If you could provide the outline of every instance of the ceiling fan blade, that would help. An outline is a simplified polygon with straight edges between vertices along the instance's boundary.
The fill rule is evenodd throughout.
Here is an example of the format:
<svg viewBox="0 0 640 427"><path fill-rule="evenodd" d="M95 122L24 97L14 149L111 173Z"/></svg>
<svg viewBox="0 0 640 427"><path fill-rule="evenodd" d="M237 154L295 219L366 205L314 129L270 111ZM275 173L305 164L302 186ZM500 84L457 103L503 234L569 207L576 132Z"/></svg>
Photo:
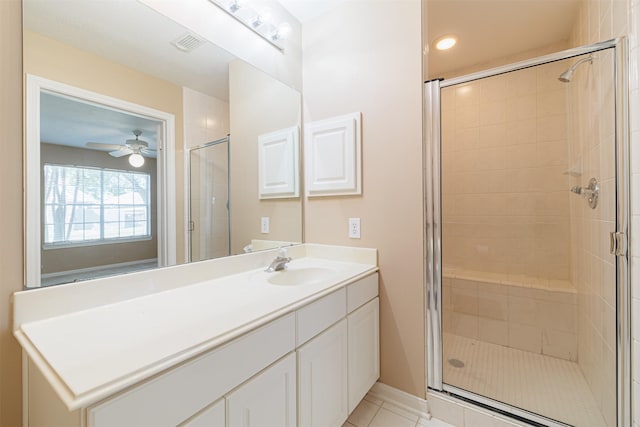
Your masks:
<svg viewBox="0 0 640 427"><path fill-rule="evenodd" d="M157 150L153 149L143 148L145 149L141 149L141 153L145 155L151 156L155 156L156 155L156 151Z"/></svg>
<svg viewBox="0 0 640 427"><path fill-rule="evenodd" d="M134 153L132 152L134 151L129 148L125 148L118 150L109 152L109 156L110 155L117 158L120 157L130 154Z"/></svg>
<svg viewBox="0 0 640 427"><path fill-rule="evenodd" d="M85 146L90 148L94 148L107 151L110 150L120 150L125 148L127 147L123 145L111 144L106 144L94 142L86 142Z"/></svg>

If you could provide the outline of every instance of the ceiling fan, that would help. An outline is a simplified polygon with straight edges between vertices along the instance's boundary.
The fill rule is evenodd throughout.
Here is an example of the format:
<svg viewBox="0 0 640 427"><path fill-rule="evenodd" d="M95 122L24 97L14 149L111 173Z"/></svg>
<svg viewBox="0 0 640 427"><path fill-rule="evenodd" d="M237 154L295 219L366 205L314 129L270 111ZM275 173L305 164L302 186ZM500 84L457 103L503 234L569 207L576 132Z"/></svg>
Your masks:
<svg viewBox="0 0 640 427"><path fill-rule="evenodd" d="M141 167L144 163L144 156L153 156L157 150L148 148L148 142L139 139L139 137L143 132L137 129L132 131L136 139L127 139L123 145L110 144L106 144L94 142L87 142L86 147L95 148L103 150L110 150L109 155L118 158L129 154L129 163L135 167Z"/></svg>

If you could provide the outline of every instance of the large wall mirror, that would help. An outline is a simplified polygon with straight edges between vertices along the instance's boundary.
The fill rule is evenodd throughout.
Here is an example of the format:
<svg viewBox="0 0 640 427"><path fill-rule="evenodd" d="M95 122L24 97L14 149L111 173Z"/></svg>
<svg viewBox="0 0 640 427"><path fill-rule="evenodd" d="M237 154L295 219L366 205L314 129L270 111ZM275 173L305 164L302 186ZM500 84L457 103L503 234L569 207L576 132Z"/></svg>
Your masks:
<svg viewBox="0 0 640 427"><path fill-rule="evenodd" d="M259 139L285 131L294 136L286 144L300 144L301 97L300 93L138 1L24 0L24 67L26 88L27 288L74 282L98 277L243 253L302 241L301 191L262 198L259 187ZM274 155L288 156L285 165L297 163L300 151L283 150L277 145L268 153L274 165Z"/></svg>

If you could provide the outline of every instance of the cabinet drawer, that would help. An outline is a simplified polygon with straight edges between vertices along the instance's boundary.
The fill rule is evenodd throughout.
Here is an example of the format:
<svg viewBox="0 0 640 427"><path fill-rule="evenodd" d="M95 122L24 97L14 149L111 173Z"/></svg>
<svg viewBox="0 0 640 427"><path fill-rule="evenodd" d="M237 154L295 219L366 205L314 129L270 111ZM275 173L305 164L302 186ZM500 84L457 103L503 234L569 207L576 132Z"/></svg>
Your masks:
<svg viewBox="0 0 640 427"><path fill-rule="evenodd" d="M289 314L208 353L162 374L135 388L88 408L88 427L145 427L175 426L218 399L231 390L295 348L295 314Z"/></svg>
<svg viewBox="0 0 640 427"><path fill-rule="evenodd" d="M347 312L350 313L356 309L377 296L379 292L378 287L378 273L375 273L360 280L348 286L347 291Z"/></svg>
<svg viewBox="0 0 640 427"><path fill-rule="evenodd" d="M297 327L298 335L297 335L296 348L314 336L323 331L342 318L346 316L346 288L342 288L304 307L297 312Z"/></svg>

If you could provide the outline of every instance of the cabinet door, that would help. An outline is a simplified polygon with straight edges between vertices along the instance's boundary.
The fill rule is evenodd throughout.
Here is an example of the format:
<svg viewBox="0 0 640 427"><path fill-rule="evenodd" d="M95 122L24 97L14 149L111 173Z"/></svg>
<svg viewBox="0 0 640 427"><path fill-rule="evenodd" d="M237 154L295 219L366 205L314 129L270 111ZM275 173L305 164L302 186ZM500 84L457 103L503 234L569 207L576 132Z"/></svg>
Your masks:
<svg viewBox="0 0 640 427"><path fill-rule="evenodd" d="M262 427L269 426L294 427L296 423L296 364L295 353L291 353L283 359L256 376L230 394L227 398L227 427Z"/></svg>
<svg viewBox="0 0 640 427"><path fill-rule="evenodd" d="M216 402L185 422L179 425L178 427L225 427L225 399L221 399Z"/></svg>
<svg viewBox="0 0 640 427"><path fill-rule="evenodd" d="M299 418L301 427L329 427L333 426L340 427L348 417L347 403L347 320L344 319L298 349L299 401Z"/></svg>
<svg viewBox="0 0 640 427"><path fill-rule="evenodd" d="M369 390L375 383L379 377L379 299L377 297L348 316L348 365L349 391L348 408L350 414Z"/></svg>

